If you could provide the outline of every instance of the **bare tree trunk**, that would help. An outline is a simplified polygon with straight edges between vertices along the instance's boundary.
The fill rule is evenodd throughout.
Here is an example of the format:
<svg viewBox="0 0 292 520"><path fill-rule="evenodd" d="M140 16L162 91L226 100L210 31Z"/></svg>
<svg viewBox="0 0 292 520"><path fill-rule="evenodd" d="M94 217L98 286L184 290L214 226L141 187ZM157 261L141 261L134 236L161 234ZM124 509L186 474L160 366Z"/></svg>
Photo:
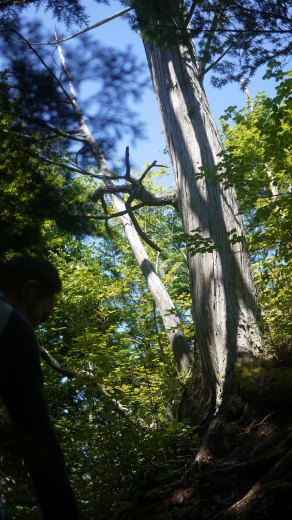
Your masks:
<svg viewBox="0 0 292 520"><path fill-rule="evenodd" d="M193 313L197 337L199 357L187 405L188 412L194 420L201 422L209 418L219 408L225 393L230 391L234 365L239 356L258 355L261 343L257 321L258 313L256 289L252 279L248 258L243 243L231 244L228 233L232 230L244 240L242 223L234 190L230 189L225 190L220 182L207 180L200 175L202 166L211 168L219 162L218 155L222 149L218 134L208 106L204 91L199 82L193 46L176 45L170 50L165 51L152 43L144 42L146 53L154 87L162 117L175 176L179 209L185 232L190 236L199 228L200 235L214 244L221 244L221 248L215 248L210 252L203 252L188 256Z"/></svg>
<svg viewBox="0 0 292 520"><path fill-rule="evenodd" d="M178 372L182 374L187 374L190 370L193 364L193 357L186 339L180 325L180 320L176 314L174 305L166 289L156 271L145 249L129 215L126 214L119 217L123 227L124 231L137 262L144 276L161 316L168 337L172 348ZM108 177L112 176L105 158L93 136L78 105L76 94L66 64L60 45L58 47L61 61L68 78L72 99L72 105L79 118L81 131L94 156L103 176L104 182L107 186L111 186L115 185L114 181ZM112 202L115 208L116 212L127 212L126 207L122 197L111 193Z"/></svg>
<svg viewBox="0 0 292 520"><path fill-rule="evenodd" d="M168 337L173 350L177 368L180 373L188 373L192 367L193 359L187 342L180 325L180 321L175 312L175 308L171 298L156 271L147 253L135 228L129 215L126 214L119 217L125 233L133 253L145 279L159 311ZM104 183L109 186L114 185L113 181L106 178L111 175L106 161L103 157L99 162L104 179ZM123 199L119 196L112 194L111 197L116 212L124 212L126 209ZM91 147L94 150L93 144Z"/></svg>

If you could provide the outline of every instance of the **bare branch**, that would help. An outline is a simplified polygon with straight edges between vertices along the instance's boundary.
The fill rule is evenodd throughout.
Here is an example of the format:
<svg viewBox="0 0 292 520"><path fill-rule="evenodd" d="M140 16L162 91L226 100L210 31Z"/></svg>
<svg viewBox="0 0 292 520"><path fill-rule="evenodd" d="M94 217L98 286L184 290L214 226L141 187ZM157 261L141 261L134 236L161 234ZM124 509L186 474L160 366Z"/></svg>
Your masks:
<svg viewBox="0 0 292 520"><path fill-rule="evenodd" d="M34 155L33 156L41 161L54 165L62 169L66 169L73 172L73 173L85 175L87 174L87 172L79 167L74 165L70 165L73 163L67 163L65 162L61 163L40 155L36 153L32 153L30 150L30 155Z"/></svg>
<svg viewBox="0 0 292 520"><path fill-rule="evenodd" d="M141 176L139 180L139 183L142 183L148 172L156 165L157 161L153 161L146 169Z"/></svg>
<svg viewBox="0 0 292 520"><path fill-rule="evenodd" d="M161 252L161 250L157 244L150 238L148 234L143 231L138 222L133 212L133 208L132 208L126 203L127 208L133 224L137 232L146 243L153 249L159 252Z"/></svg>
<svg viewBox="0 0 292 520"><path fill-rule="evenodd" d="M97 189L93 195L92 198L93 201L96 202L102 197L107 194L122 193L130 193L131 187L129 186L124 185L122 186L114 185L112 186L102 186Z"/></svg>
<svg viewBox="0 0 292 520"><path fill-rule="evenodd" d="M71 378L82 379L90 382L93 386L99 393L99 394L107 399L107 401L110 401L113 406L118 413L123 416L130 416L129 410L125 407L118 401L112 398L109 393L105 390L103 388L92 373L84 370L80 371L76 371L62 366L45 348L39 346L41 356L48 365L56 371L65 377Z"/></svg>
<svg viewBox="0 0 292 520"><path fill-rule="evenodd" d="M203 77L205 73L206 69L206 64L210 56L210 50L213 39L214 40L216 29L218 26L222 13L222 8L219 3L219 5L217 9L215 9L214 15L206 41L205 46L202 53L201 64L201 69L200 76Z"/></svg>
<svg viewBox="0 0 292 520"><path fill-rule="evenodd" d="M129 146L126 147L125 157L126 171L125 175L125 179L131 182L130 168L130 164L129 155L130 157L129 150Z"/></svg>
<svg viewBox="0 0 292 520"><path fill-rule="evenodd" d="M53 40L55 41L39 42L32 42L32 45L54 45L58 42L64 42L72 39L91 30L101 26L105 24L118 17L122 16L133 9L133 8L129 7L111 16L92 25L73 34L67 37L59 39Z"/></svg>
<svg viewBox="0 0 292 520"><path fill-rule="evenodd" d="M135 199L140 201L145 206L159 207L164 206L170 205L177 209L177 200L175 194L165 195L158 197L149 192L143 185L141 185L139 180L131 179L131 186L124 185L120 186L116 185L111 185L99 187L92 196L92 200L96 202L103 196L107 194L113 194L128 193L130 196L127 201L129 208L131 203ZM131 208L136 210L136 205L135 208Z"/></svg>
<svg viewBox="0 0 292 520"><path fill-rule="evenodd" d="M194 0L190 8L185 20L185 27L187 28L189 24L194 13L195 9L197 5L197 1L195 0Z"/></svg>
<svg viewBox="0 0 292 520"><path fill-rule="evenodd" d="M79 172L81 173L88 176L102 180L104 180L104 175L101 175L95 174L91 172L81 169L78 167L81 171ZM113 180L118 180L124 177L120 177L117 175L112 174L112 175L107 177L108 179Z"/></svg>
<svg viewBox="0 0 292 520"><path fill-rule="evenodd" d="M43 128L45 128L51 132L62 137L63 137L80 142L84 143L85 139L82 137L78 137L75 132L66 132L63 130L50 125L43 120L38 118L29 117L24 115L22 119L29 122L34 123Z"/></svg>
<svg viewBox="0 0 292 520"><path fill-rule="evenodd" d="M176 199L174 195L159 197L157 197L147 190L142 184L143 181L147 174L154 166L158 166L154 160L144 171L139 179L132 178L130 174L129 147L126 147L125 161L126 165L126 172L124 178L132 185L131 188L121 190L121 191L130 193L130 197L127 202L128 206L135 199L140 200L147 205L152 206L171 205L176 207ZM164 167L160 165L159 166Z"/></svg>
<svg viewBox="0 0 292 520"><path fill-rule="evenodd" d="M80 214L70 214L70 216L75 217L91 219L100 220L108 220L114 218L123 216L129 213L128 209L126 209L115 213L104 215L88 214L84 215ZM132 211L140 209L146 205L142 203L140 203L132 207L130 207L131 212Z"/></svg>

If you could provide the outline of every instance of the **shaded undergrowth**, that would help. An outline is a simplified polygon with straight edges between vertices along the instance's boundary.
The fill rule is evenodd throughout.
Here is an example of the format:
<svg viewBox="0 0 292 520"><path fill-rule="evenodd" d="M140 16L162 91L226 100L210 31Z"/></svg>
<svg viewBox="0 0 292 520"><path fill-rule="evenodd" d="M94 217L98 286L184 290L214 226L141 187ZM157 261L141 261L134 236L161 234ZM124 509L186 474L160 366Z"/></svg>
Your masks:
<svg viewBox="0 0 292 520"><path fill-rule="evenodd" d="M268 363L255 367L246 367L239 369L239 395L233 398L209 439L209 455L203 463L196 464L194 451L187 456L190 445L181 448L181 466L178 453L169 455L169 459L165 461L165 471L162 479L159 466L155 467L151 475L141 475L128 495L128 507L118 512L116 518L123 520L173 520L177 519L196 520L230 520L234 519L267 520L289 520L292 516L292 429L291 384L292 367L277 366ZM198 448L198 439L194 437L195 444Z"/></svg>

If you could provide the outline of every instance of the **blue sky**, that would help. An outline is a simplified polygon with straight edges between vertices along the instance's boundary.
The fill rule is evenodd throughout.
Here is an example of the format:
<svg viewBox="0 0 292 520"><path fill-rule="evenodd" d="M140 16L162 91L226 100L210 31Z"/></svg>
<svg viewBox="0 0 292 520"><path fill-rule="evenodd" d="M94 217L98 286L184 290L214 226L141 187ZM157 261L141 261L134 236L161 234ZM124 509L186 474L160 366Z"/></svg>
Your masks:
<svg viewBox="0 0 292 520"><path fill-rule="evenodd" d="M169 158L163 154L165 143L162 131L162 124L154 94L151 89L146 89L142 102L134 106L145 126L145 133L148 139L140 141L134 145L126 137L119 145L117 156L123 160L126 146L130 145L131 161L140 171L147 160L151 162L156 160L161 164L169 164ZM92 35L106 45L124 49L130 44L133 50L140 60L146 62L144 50L141 39L138 34L132 31L124 18L118 18L93 30ZM245 104L246 98L240 87L234 84L229 85L220 90L211 87L208 82L206 77L205 88L213 116L216 121L229 105L236 105L240 108ZM88 14L90 18L90 25L102 20L123 9L119 1L111 1L109 6L96 3L92 0L87 0L86 5ZM265 70L260 70L249 85L249 93L253 96L259 91L265 90L269 95L274 95L274 81L261 80ZM41 18L48 30L54 30L54 24L48 12L40 10L35 14L35 8L31 7L27 12L29 16L34 15ZM57 23L58 35L68 35L79 29L72 27L69 31ZM65 52L67 46L63 43Z"/></svg>

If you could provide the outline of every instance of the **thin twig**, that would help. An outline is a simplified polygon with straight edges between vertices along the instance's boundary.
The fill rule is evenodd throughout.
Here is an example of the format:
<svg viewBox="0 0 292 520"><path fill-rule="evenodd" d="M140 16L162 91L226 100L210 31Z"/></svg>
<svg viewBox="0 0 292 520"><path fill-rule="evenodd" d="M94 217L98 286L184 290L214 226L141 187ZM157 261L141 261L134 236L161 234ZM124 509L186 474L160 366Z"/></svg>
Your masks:
<svg viewBox="0 0 292 520"><path fill-rule="evenodd" d="M98 391L99 393L112 403L116 409L118 413L124 416L129 416L130 414L129 410L116 400L112 398L108 392L98 383L94 375L90 372L84 370L78 371L68 368L64 367L43 347L39 347L41 356L48 365L56 371L65 377L72 378L81 379L85 379L90 381Z"/></svg>
<svg viewBox="0 0 292 520"><path fill-rule="evenodd" d="M35 123L41 127L45 128L59 136L63 137L80 142L84 143L84 141L85 141L83 137L78 137L71 132L66 132L63 130L55 127L47 123L41 119L31 117L23 115L22 119L31 123Z"/></svg>
<svg viewBox="0 0 292 520"><path fill-rule="evenodd" d="M146 243L153 249L159 252L161 252L161 248L148 236L148 234L143 231L133 212L133 208L131 207L126 203L126 207L128 210L129 215L135 228L137 232Z"/></svg>
<svg viewBox="0 0 292 520"><path fill-rule="evenodd" d="M156 160L152 162L146 169L141 176L139 180L140 185L141 184L149 171L156 165L157 161Z"/></svg>
<svg viewBox="0 0 292 520"><path fill-rule="evenodd" d="M258 426L263 424L268 419L279 412L281 410L277 410L275 411L274 411L265 416L257 425Z"/></svg>
<svg viewBox="0 0 292 520"><path fill-rule="evenodd" d="M75 217L91 219L100 220L108 220L114 218L123 216L127 214L129 214L129 210L127 209L114 213L106 215L102 215L88 214L84 215L80 214L70 214L70 216ZM141 203L138 204L130 208L130 212L145 207L145 204Z"/></svg>
<svg viewBox="0 0 292 520"><path fill-rule="evenodd" d="M232 44L230 44L211 64L207 67L203 69L200 73L200 77L202 77L206 75L209 71L217 65L230 50L232 48ZM228 38L227 41L231 39L229 38Z"/></svg>

